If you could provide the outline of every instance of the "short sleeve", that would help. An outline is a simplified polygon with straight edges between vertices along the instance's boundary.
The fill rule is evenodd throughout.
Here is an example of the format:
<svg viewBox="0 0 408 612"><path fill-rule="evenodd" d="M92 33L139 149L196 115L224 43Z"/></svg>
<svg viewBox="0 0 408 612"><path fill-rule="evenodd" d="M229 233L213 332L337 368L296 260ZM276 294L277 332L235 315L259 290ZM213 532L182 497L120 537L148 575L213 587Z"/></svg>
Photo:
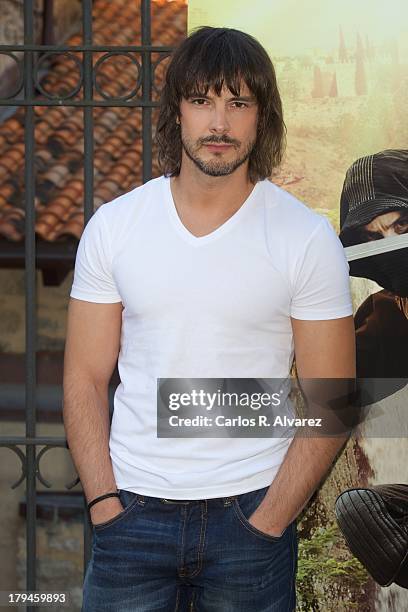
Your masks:
<svg viewBox="0 0 408 612"><path fill-rule="evenodd" d="M111 245L109 232L102 211L103 205L92 216L85 227L78 246L76 257L73 283L70 296L77 299L100 303L115 303L121 301L111 270Z"/></svg>
<svg viewBox="0 0 408 612"><path fill-rule="evenodd" d="M303 320L320 320L340 318L353 314L349 273L349 266L344 249L337 235L328 220L323 217L313 232L303 253L303 258L297 270L291 303L291 316Z"/></svg>

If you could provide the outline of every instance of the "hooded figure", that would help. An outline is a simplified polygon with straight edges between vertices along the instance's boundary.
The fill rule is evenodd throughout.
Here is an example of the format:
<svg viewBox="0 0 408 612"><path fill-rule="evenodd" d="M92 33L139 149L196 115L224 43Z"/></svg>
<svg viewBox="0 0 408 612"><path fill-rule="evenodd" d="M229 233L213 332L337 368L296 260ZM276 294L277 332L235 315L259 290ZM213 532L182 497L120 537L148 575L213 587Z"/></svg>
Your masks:
<svg viewBox="0 0 408 612"><path fill-rule="evenodd" d="M382 253L350 261L350 275L372 279L385 289L371 295L360 306L355 315L357 354L357 378L408 379L408 361L406 351L408 340L408 247ZM340 238L344 246L350 246L391 236L396 236L408 233L408 150L387 150L355 160L347 171L340 200ZM381 390L376 392L375 402L405 386L406 382L396 383L383 381Z"/></svg>
<svg viewBox="0 0 408 612"><path fill-rule="evenodd" d="M408 336L408 247L372 256L350 262L350 275L375 280L384 290L369 296L357 310L355 317L357 360L357 377L362 379L359 384L362 398L368 397L369 379L390 377L388 383L384 379L368 403L382 399L406 385L408 374L407 344ZM393 582L408 589L408 484L386 484L378 486L351 489L343 492L337 499L335 507L337 521L351 551L360 561L378 584L386 587ZM340 238L344 246L348 246L408 232L408 150L388 150L356 160L347 172L341 197L341 227Z"/></svg>
<svg viewBox="0 0 408 612"><path fill-rule="evenodd" d="M390 236L408 233L408 150L387 150L358 159L351 165L346 174L340 201L340 239L345 247ZM356 260L350 262L350 275L372 279L385 289L400 297L408 297L408 247Z"/></svg>

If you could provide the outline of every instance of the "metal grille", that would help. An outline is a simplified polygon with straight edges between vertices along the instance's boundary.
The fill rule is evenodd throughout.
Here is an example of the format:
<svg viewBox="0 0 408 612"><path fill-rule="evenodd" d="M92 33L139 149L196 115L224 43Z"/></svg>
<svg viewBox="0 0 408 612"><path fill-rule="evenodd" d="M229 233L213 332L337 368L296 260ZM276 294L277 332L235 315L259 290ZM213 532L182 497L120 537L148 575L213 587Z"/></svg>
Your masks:
<svg viewBox="0 0 408 612"><path fill-rule="evenodd" d="M92 0L82 0L82 21L83 45L77 46L34 44L34 0L24 0L24 45L0 45L0 53L12 56L20 67L22 77L19 90L6 98L0 99L0 106L25 107L25 115L25 287L26 291L25 314L26 357L25 364L25 409L26 419L25 436L0 437L0 447L6 447L16 453L21 462L21 476L12 486L13 489L26 481L26 510L27 590L36 590L36 509L37 505L36 488L37 479L48 487L41 474L40 459L48 449L68 446L64 437L40 437L36 435L36 294L35 286L36 266L35 222L34 121L34 106L78 106L83 108L84 152L84 218L86 223L93 213L93 159L94 145L93 122L93 108L99 106L117 106L142 107L142 179L144 183L152 176L152 108L159 104L152 99L152 82L156 65L152 61L152 53L159 53L163 59L171 53L173 47L151 45L151 0L141 0L140 46L92 45ZM133 95L122 98L110 98L103 94L95 99L95 67L92 55L96 52L104 52L104 57L119 54L139 53L141 57L139 67L139 78L133 93L141 86L143 94L137 98ZM79 69L83 94L80 100L69 99L72 95L58 97L45 95L39 82L38 71L41 58L54 52L72 53ZM85 518L84 543L84 573L88 564L91 548L91 526ZM79 482L78 478L65 486L68 490ZM75 52L82 52L82 62L75 56ZM15 52L22 52L22 61L16 56ZM38 90L43 97L35 97ZM73 93L80 91L78 86Z"/></svg>

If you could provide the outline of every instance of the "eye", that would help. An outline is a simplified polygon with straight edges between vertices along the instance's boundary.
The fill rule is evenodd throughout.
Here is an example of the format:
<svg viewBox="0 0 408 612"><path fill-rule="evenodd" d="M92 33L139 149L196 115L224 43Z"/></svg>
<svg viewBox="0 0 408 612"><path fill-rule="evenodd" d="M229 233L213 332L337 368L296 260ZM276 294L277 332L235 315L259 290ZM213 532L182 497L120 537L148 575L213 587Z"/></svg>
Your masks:
<svg viewBox="0 0 408 612"><path fill-rule="evenodd" d="M371 232L367 231L366 234L366 240L368 241L377 240L383 238L382 234L378 232Z"/></svg>
<svg viewBox="0 0 408 612"><path fill-rule="evenodd" d="M235 101L231 104L237 108L241 109L242 108L246 108L248 105L244 102L239 101Z"/></svg>
<svg viewBox="0 0 408 612"><path fill-rule="evenodd" d="M397 220L394 225L396 230L401 233L404 233L408 231L408 221L404 220Z"/></svg>
<svg viewBox="0 0 408 612"><path fill-rule="evenodd" d="M204 98L193 98L190 100L192 104L197 105L203 105L207 103L207 100Z"/></svg>

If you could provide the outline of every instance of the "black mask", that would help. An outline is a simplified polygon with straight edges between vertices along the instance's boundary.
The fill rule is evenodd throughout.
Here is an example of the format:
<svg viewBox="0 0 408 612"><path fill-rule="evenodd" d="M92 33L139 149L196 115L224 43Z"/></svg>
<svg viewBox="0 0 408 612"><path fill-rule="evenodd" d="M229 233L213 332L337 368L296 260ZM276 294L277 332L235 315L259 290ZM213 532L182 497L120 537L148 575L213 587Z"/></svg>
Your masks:
<svg viewBox="0 0 408 612"><path fill-rule="evenodd" d="M353 276L367 278L373 280L383 288L401 297L408 297L408 248L405 247L401 249L371 256L356 260L350 262L350 275Z"/></svg>

